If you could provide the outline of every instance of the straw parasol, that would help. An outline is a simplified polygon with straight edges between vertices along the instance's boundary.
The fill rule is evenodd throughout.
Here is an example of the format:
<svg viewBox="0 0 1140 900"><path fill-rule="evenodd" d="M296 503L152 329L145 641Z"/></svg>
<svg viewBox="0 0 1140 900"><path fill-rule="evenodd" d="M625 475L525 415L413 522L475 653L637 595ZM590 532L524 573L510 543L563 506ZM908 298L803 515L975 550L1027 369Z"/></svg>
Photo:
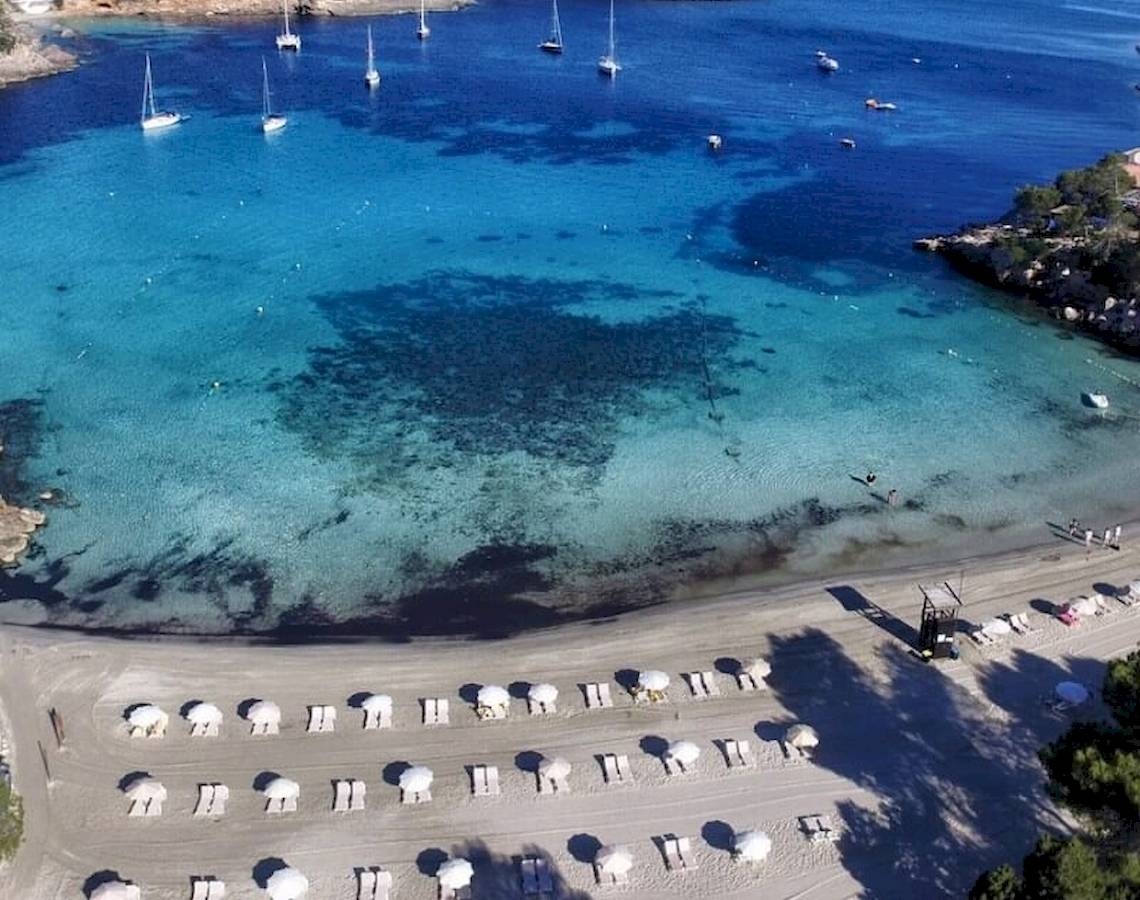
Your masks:
<svg viewBox="0 0 1140 900"><path fill-rule="evenodd" d="M507 690L500 686L494 685L485 685L479 689L477 696L477 705L484 707L502 707L509 706L510 700L510 696Z"/></svg>
<svg viewBox="0 0 1140 900"><path fill-rule="evenodd" d="M257 724L268 724L279 723L281 718L281 710L273 701L260 700L250 705L247 715L247 719L251 722Z"/></svg>
<svg viewBox="0 0 1140 900"><path fill-rule="evenodd" d="M461 889L469 885L474 873L472 864L466 859L461 857L452 857L442 863L437 871L437 877L441 886L455 890Z"/></svg>
<svg viewBox="0 0 1140 900"><path fill-rule="evenodd" d="M787 729L785 736L785 742L790 746L801 749L805 749L817 747L819 743L819 737L817 733L811 726L804 724L796 724Z"/></svg>
<svg viewBox="0 0 1140 900"><path fill-rule="evenodd" d="M149 730L158 727L165 727L169 720L168 715L160 708L151 704L145 704L134 708L128 715L127 720L130 726Z"/></svg>
<svg viewBox="0 0 1140 900"><path fill-rule="evenodd" d="M601 848L596 852L595 863L600 871L607 874L622 875L630 871L633 865L633 859L629 850L623 846L609 845Z"/></svg>
<svg viewBox="0 0 1140 900"><path fill-rule="evenodd" d="M1007 620L1000 618L991 618L981 622L980 629L988 635L997 636L1002 636L1010 634L1012 630L1011 624Z"/></svg>
<svg viewBox="0 0 1140 900"><path fill-rule="evenodd" d="M665 752L666 756L677 761L683 765L689 765L695 762L699 757L701 752L699 746L692 742L687 740L679 740L669 744Z"/></svg>
<svg viewBox="0 0 1140 900"><path fill-rule="evenodd" d="M771 673L771 666L767 661L761 658L753 658L742 661L740 671L744 674L759 679L767 678Z"/></svg>
<svg viewBox="0 0 1140 900"><path fill-rule="evenodd" d="M670 681L669 677L666 673L656 670L647 670L639 673L638 680L638 687L646 691L663 692L668 688Z"/></svg>
<svg viewBox="0 0 1140 900"><path fill-rule="evenodd" d="M1094 598L1086 596L1081 596L1069 602L1067 605L1070 610L1082 616L1088 616L1095 615L1098 611L1098 604Z"/></svg>
<svg viewBox="0 0 1140 900"><path fill-rule="evenodd" d="M405 769L399 777L399 786L401 790L411 793L420 793L429 789L435 776L432 770L426 767L416 765Z"/></svg>
<svg viewBox="0 0 1140 900"><path fill-rule="evenodd" d="M762 831L750 830L738 833L734 837L734 853L741 859L752 861L759 861L765 859L772 850L772 842L768 835Z"/></svg>
<svg viewBox="0 0 1140 900"><path fill-rule="evenodd" d="M391 696L382 694L369 694L361 703L361 708L367 712L374 714L387 713L391 712L393 705L393 701Z"/></svg>
<svg viewBox="0 0 1140 900"><path fill-rule="evenodd" d="M560 779L568 776L572 768L570 762L561 757L556 757L552 758L545 758L540 762L538 770L540 775L546 778L553 779Z"/></svg>
<svg viewBox="0 0 1140 900"><path fill-rule="evenodd" d="M297 869L290 867L284 867L271 874L266 883L266 890L272 900L298 900L306 895L309 887L308 879Z"/></svg>
<svg viewBox="0 0 1140 900"><path fill-rule="evenodd" d="M289 799L299 797L300 789L298 783L290 779L278 776L269 781L263 789L263 794L270 799Z"/></svg>
<svg viewBox="0 0 1140 900"><path fill-rule="evenodd" d="M164 802L167 798L167 791L161 782L149 776L141 776L131 781L124 789L124 793L130 800L147 802L152 801Z"/></svg>
<svg viewBox="0 0 1140 900"><path fill-rule="evenodd" d="M1063 701L1075 705L1080 705L1086 702L1090 696L1090 692L1084 685L1077 682L1069 681L1064 681L1059 683L1055 687L1055 693L1058 698Z"/></svg>
<svg viewBox="0 0 1140 900"><path fill-rule="evenodd" d="M92 890L89 896L89 900L132 900L137 895L131 890L133 886L118 880L105 882Z"/></svg>
<svg viewBox="0 0 1140 900"><path fill-rule="evenodd" d="M223 719L223 712L219 707L211 703L204 702L200 702L195 704L186 711L186 719L193 724L200 725L220 724Z"/></svg>
<svg viewBox="0 0 1140 900"><path fill-rule="evenodd" d="M528 690L528 696L530 700L537 703L546 704L552 703L556 701L558 694L558 690L554 685L547 683L532 684Z"/></svg>

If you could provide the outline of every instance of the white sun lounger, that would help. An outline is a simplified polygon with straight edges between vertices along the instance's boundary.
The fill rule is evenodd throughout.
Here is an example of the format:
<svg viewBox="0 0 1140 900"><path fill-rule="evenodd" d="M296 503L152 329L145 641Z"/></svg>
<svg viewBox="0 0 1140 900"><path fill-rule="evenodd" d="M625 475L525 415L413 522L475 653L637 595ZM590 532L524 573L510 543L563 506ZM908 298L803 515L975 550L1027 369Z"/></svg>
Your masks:
<svg viewBox="0 0 1140 900"><path fill-rule="evenodd" d="M208 814L212 816L221 816L226 814L226 805L229 798L229 787L223 784L215 784L212 798L208 810Z"/></svg>
<svg viewBox="0 0 1140 900"><path fill-rule="evenodd" d="M583 688L586 699L587 708L591 709L610 708L613 704L609 683L601 682L603 683L586 683Z"/></svg>
<svg viewBox="0 0 1140 900"><path fill-rule="evenodd" d="M336 780L334 790L334 798L332 812L349 812L349 800L351 789L351 783L347 780Z"/></svg>
<svg viewBox="0 0 1140 900"><path fill-rule="evenodd" d="M703 684L704 689L708 696L713 697L721 696L721 692L716 680L714 672L710 670L708 670L698 673L699 677Z"/></svg>
<svg viewBox="0 0 1140 900"><path fill-rule="evenodd" d="M350 780L350 792L349 807L350 811L363 811L365 808L366 784L363 780L355 779Z"/></svg>
<svg viewBox="0 0 1140 900"><path fill-rule="evenodd" d="M162 801L156 798L148 802L146 806L145 815L147 817L158 817L162 815L163 806Z"/></svg>
<svg viewBox="0 0 1140 900"><path fill-rule="evenodd" d="M737 741L733 739L725 739L724 744L724 752L728 768L751 767L755 761L748 740Z"/></svg>
<svg viewBox="0 0 1140 900"><path fill-rule="evenodd" d="M618 754L613 757L617 775L616 782L612 783L633 784L633 776L629 758L627 754Z"/></svg>
<svg viewBox="0 0 1140 900"><path fill-rule="evenodd" d="M363 728L367 730L383 729L392 727L392 722L391 715L387 710L373 711L365 710L364 721Z"/></svg>
<svg viewBox="0 0 1140 900"><path fill-rule="evenodd" d="M529 712L532 716L553 714L557 713L556 702L544 703L528 698Z"/></svg>
<svg viewBox="0 0 1140 900"><path fill-rule="evenodd" d="M694 870L698 868L692 849L690 837L682 837L677 840L677 852L684 870Z"/></svg>
<svg viewBox="0 0 1140 900"><path fill-rule="evenodd" d="M474 765L472 769L472 792L474 796L498 796L501 792L499 781L499 771L496 766Z"/></svg>
<svg viewBox="0 0 1140 900"><path fill-rule="evenodd" d="M662 843L662 851L664 856L666 867L669 871L677 872L683 870L683 865L678 850L678 842L676 838L666 837Z"/></svg>
<svg viewBox="0 0 1140 900"><path fill-rule="evenodd" d="M198 799L193 812L193 817L202 817L208 815L215 795L215 786L211 784L200 784L198 787Z"/></svg>
<svg viewBox="0 0 1140 900"><path fill-rule="evenodd" d="M192 879L192 900L225 900L225 882L213 877L197 877Z"/></svg>
<svg viewBox="0 0 1140 900"><path fill-rule="evenodd" d="M689 773L688 771L680 761L666 754L661 758L666 771L669 776L676 776Z"/></svg>
<svg viewBox="0 0 1140 900"><path fill-rule="evenodd" d="M267 798L265 812L272 815L279 814L284 811L284 804L285 802L283 798Z"/></svg>
<svg viewBox="0 0 1140 900"><path fill-rule="evenodd" d="M565 778L548 778L539 773L537 774L538 792L543 795L556 794L565 794L570 792L570 786Z"/></svg>
<svg viewBox="0 0 1140 900"><path fill-rule="evenodd" d="M683 673L683 677L689 684L692 694L695 699L705 699L708 695L703 678L703 673L694 672Z"/></svg>
<svg viewBox="0 0 1140 900"><path fill-rule="evenodd" d="M336 707L332 705L325 705L323 708L323 716L320 730L325 733L330 733L334 732L337 715Z"/></svg>
<svg viewBox="0 0 1140 900"><path fill-rule="evenodd" d="M147 813L147 806L150 801L144 800L133 800L130 804L128 812L128 817L145 817Z"/></svg>
<svg viewBox="0 0 1140 900"><path fill-rule="evenodd" d="M358 881L358 891L357 900L388 900L392 883L392 877L391 873L378 867L372 867L367 869L361 869L357 871Z"/></svg>
<svg viewBox="0 0 1140 900"><path fill-rule="evenodd" d="M981 628L977 628L968 632L969 637L979 646L986 647L995 645L997 642L993 637L988 634Z"/></svg>
<svg viewBox="0 0 1140 900"><path fill-rule="evenodd" d="M603 886L611 884L618 885L625 884L629 882L628 873L603 873L595 863L595 877L598 884Z"/></svg>
<svg viewBox="0 0 1140 900"><path fill-rule="evenodd" d="M402 791L401 798L402 805L417 805L427 803L431 801L432 797L430 789L420 792L416 792Z"/></svg>
<svg viewBox="0 0 1140 900"><path fill-rule="evenodd" d="M813 815L800 818L810 841L813 843L834 842L838 840L838 833L834 830L829 815Z"/></svg>
<svg viewBox="0 0 1140 900"><path fill-rule="evenodd" d="M217 737L220 733L220 723L214 721L210 722L196 722L192 723L190 733L191 737Z"/></svg>
<svg viewBox="0 0 1140 900"><path fill-rule="evenodd" d="M279 734L279 723L275 721L267 722L254 722L251 726L251 735L275 735Z"/></svg>
<svg viewBox="0 0 1140 900"><path fill-rule="evenodd" d="M423 700L424 722L425 725L449 725L449 701L444 698L426 698Z"/></svg>
<svg viewBox="0 0 1140 900"><path fill-rule="evenodd" d="M298 802L299 798L294 796L285 798L282 803L282 812L296 812L298 808Z"/></svg>

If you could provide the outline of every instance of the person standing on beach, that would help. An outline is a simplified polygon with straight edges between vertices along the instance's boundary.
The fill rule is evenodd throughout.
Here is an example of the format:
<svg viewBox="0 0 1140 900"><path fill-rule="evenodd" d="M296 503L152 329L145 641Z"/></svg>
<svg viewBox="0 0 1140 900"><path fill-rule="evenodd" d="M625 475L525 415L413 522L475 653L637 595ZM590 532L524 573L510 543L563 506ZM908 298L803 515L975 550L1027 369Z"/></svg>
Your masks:
<svg viewBox="0 0 1140 900"><path fill-rule="evenodd" d="M1086 528L1084 532L1084 544L1087 548L1091 548L1091 541L1093 536L1093 532L1091 528Z"/></svg>
<svg viewBox="0 0 1140 900"><path fill-rule="evenodd" d="M1106 548L1111 547L1112 533L1112 528L1106 528L1103 534L1102 545Z"/></svg>
<svg viewBox="0 0 1140 900"><path fill-rule="evenodd" d="M1113 545L1115 549L1119 550L1121 547L1122 525L1116 524L1114 531L1114 538Z"/></svg>
<svg viewBox="0 0 1140 900"><path fill-rule="evenodd" d="M865 479L866 485L870 486L874 484L877 478L876 474L872 471L869 471Z"/></svg>
<svg viewBox="0 0 1140 900"><path fill-rule="evenodd" d="M887 501L889 506L893 507L897 506L898 494L897 490L892 488L887 495Z"/></svg>

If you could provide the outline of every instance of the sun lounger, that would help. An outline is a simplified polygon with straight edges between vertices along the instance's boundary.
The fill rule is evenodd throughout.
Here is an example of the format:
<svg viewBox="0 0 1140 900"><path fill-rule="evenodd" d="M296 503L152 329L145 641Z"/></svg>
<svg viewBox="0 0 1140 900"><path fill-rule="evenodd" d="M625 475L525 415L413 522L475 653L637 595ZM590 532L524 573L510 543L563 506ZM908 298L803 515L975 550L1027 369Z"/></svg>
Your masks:
<svg viewBox="0 0 1140 900"><path fill-rule="evenodd" d="M221 816L226 814L226 805L229 798L229 787L223 784L215 784L212 798L209 807L208 814L212 816Z"/></svg>
<svg viewBox="0 0 1140 900"><path fill-rule="evenodd" d="M601 759L605 782L610 785L621 783L621 776L617 769L617 760L615 755L607 753L602 755Z"/></svg>
<svg viewBox="0 0 1140 900"><path fill-rule="evenodd" d="M375 900L377 889L377 872L373 869L361 869L357 871L358 890L357 895L357 900Z"/></svg>
<svg viewBox="0 0 1140 900"><path fill-rule="evenodd" d="M530 715L534 716L552 714L556 713L556 702L543 703L530 698L528 698L528 706Z"/></svg>
<svg viewBox="0 0 1140 900"><path fill-rule="evenodd" d="M683 677L689 684L692 694L695 699L705 699L708 695L703 679L703 674L698 672L692 672L690 673L683 673Z"/></svg>
<svg viewBox="0 0 1140 900"><path fill-rule="evenodd" d="M603 873L596 863L594 867L596 880L599 885L621 885L629 882L628 873Z"/></svg>
<svg viewBox="0 0 1140 900"><path fill-rule="evenodd" d="M708 670L699 673L701 681L708 696L713 697L721 696L721 692L713 671Z"/></svg>
<svg viewBox="0 0 1140 900"><path fill-rule="evenodd" d="M386 710L381 710L373 711L365 710L364 723L363 728L367 730L383 729L392 727L392 721L390 712Z"/></svg>
<svg viewBox="0 0 1140 900"><path fill-rule="evenodd" d="M193 812L193 817L202 817L209 814L211 805L214 799L215 791L215 786L211 784L200 784L198 787L198 799Z"/></svg>
<svg viewBox="0 0 1140 900"><path fill-rule="evenodd" d="M814 815L802 817L801 821L811 843L834 842L838 840L838 833L834 830L829 815Z"/></svg>
<svg viewBox="0 0 1140 900"><path fill-rule="evenodd" d="M144 800L133 800L130 804L128 815L130 817L144 817L146 816L148 801Z"/></svg>
<svg viewBox="0 0 1140 900"><path fill-rule="evenodd" d="M587 708L591 709L608 708L612 707L613 703L609 685L608 683L603 682L601 683L588 683L583 686L586 699Z"/></svg>
<svg viewBox="0 0 1140 900"><path fill-rule="evenodd" d="M279 734L279 723L275 721L267 722L254 722L251 726L251 735L275 735Z"/></svg>
<svg viewBox="0 0 1140 900"><path fill-rule="evenodd" d="M694 870L698 868L692 848L690 838L686 837L677 838L677 852L684 870Z"/></svg>
<svg viewBox="0 0 1140 900"><path fill-rule="evenodd" d="M416 805L430 802L432 798L430 789L420 792L402 791L401 800L402 804L407 805Z"/></svg>
<svg viewBox="0 0 1140 900"><path fill-rule="evenodd" d="M146 806L145 815L147 817L158 817L162 815L162 801L156 798L149 801Z"/></svg>
<svg viewBox="0 0 1140 900"><path fill-rule="evenodd" d="M1027 614L1024 613L1006 614L1011 627L1016 634L1023 636L1035 630L1030 626Z"/></svg>
<svg viewBox="0 0 1140 900"><path fill-rule="evenodd" d="M633 783L633 776L628 755L619 753L616 757L616 764L620 782L624 784L629 784Z"/></svg>
<svg viewBox="0 0 1140 900"><path fill-rule="evenodd" d="M498 796L501 791L499 783L499 769L495 766L476 765L472 767L472 793L476 796Z"/></svg>
<svg viewBox="0 0 1140 900"><path fill-rule="evenodd" d="M537 776L538 788L538 792L543 795L554 794L564 794L570 792L570 788L566 778L551 778L538 773Z"/></svg>
<svg viewBox="0 0 1140 900"><path fill-rule="evenodd" d="M424 725L449 725L449 701L444 698L428 698L423 700L424 720Z"/></svg>
<svg viewBox="0 0 1140 900"><path fill-rule="evenodd" d="M349 811L363 811L365 807L366 785L364 781L357 779L350 780L350 788Z"/></svg>
<svg viewBox="0 0 1140 900"><path fill-rule="evenodd" d="M666 754L661 758L668 776L677 776L682 774L686 774L687 771L684 765L678 760Z"/></svg>
<svg viewBox="0 0 1140 900"><path fill-rule="evenodd" d="M213 877L197 877L192 879L192 900L224 900L225 894L225 882Z"/></svg>
<svg viewBox="0 0 1140 900"><path fill-rule="evenodd" d="M279 814L284 811L284 798L268 798L266 804L265 813L272 815Z"/></svg>
<svg viewBox="0 0 1140 900"><path fill-rule="evenodd" d="M523 893L525 897L532 897L537 896L540 892L536 866L537 858L524 857L520 862L521 877Z"/></svg>
<svg viewBox="0 0 1140 900"><path fill-rule="evenodd" d="M666 837L662 843L662 850L665 861L666 867L669 871L677 872L683 870L683 865L678 850L678 842L676 838Z"/></svg>
<svg viewBox="0 0 1140 900"><path fill-rule="evenodd" d="M337 812L349 812L349 799L351 788L350 782L346 780L337 780L335 783L333 804L332 811Z"/></svg>
<svg viewBox="0 0 1140 900"><path fill-rule="evenodd" d="M324 733L330 733L334 732L337 715L336 707L331 705L324 705L320 731Z"/></svg>
<svg viewBox="0 0 1140 900"><path fill-rule="evenodd" d="M1106 597L1099 593L1095 593L1092 598L1098 607L1096 615L1108 615L1114 612L1114 608Z"/></svg>
<svg viewBox="0 0 1140 900"><path fill-rule="evenodd" d="M1140 581L1136 581L1123 588L1119 589L1116 593L1116 599L1126 607L1132 607L1140 602Z"/></svg>
<svg viewBox="0 0 1140 900"><path fill-rule="evenodd" d="M535 870L538 881L538 886L540 895L550 895L552 900L554 895L554 884L549 862L543 858L535 858Z"/></svg>
<svg viewBox="0 0 1140 900"><path fill-rule="evenodd" d="M748 672L741 670L736 673L736 680L741 691L750 692L763 689L767 685L761 680L757 680L753 675Z"/></svg>
<svg viewBox="0 0 1140 900"><path fill-rule="evenodd" d="M980 646L985 647L994 645L997 641L981 628L976 628L968 632L969 637Z"/></svg>

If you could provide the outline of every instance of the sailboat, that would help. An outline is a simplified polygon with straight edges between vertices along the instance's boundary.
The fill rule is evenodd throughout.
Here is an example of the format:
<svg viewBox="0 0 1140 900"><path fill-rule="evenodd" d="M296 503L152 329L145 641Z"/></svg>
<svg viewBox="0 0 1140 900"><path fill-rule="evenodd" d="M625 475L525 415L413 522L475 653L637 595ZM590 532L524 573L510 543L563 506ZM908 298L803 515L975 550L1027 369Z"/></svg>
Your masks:
<svg viewBox="0 0 1140 900"><path fill-rule="evenodd" d="M368 26L367 55L367 63L364 81L369 88L375 88L380 84L381 78L380 74L375 65L374 56L374 50L371 26Z"/></svg>
<svg viewBox="0 0 1140 900"><path fill-rule="evenodd" d="M287 123L287 118L280 114L274 114L271 110L269 82L266 63L263 56L263 112L261 121L263 132L267 134L281 130Z"/></svg>
<svg viewBox="0 0 1140 900"><path fill-rule="evenodd" d="M144 131L160 129L176 125L183 121L183 116L179 113L171 111L158 112L155 105L151 64L149 54L146 54L146 61L144 87L140 125Z"/></svg>
<svg viewBox="0 0 1140 900"><path fill-rule="evenodd" d="M614 12L614 0L610 0L609 35L609 42L608 53L599 59L598 68L601 73L611 78L615 77L621 68L615 57Z"/></svg>
<svg viewBox="0 0 1140 900"><path fill-rule="evenodd" d="M301 38L299 34L292 33L290 29L288 11L288 0L283 0L282 4L284 23L284 31L276 36L276 45L278 50L287 50L299 51L301 48Z"/></svg>
<svg viewBox="0 0 1140 900"><path fill-rule="evenodd" d="M426 23L426 13L424 0L420 1L420 12L419 23L416 32L417 38L421 40L427 39L432 32Z"/></svg>
<svg viewBox="0 0 1140 900"><path fill-rule="evenodd" d="M557 0L552 0L553 4L552 13L551 31L548 39L540 44L539 47L543 51L555 54L561 54L563 51L563 42L559 16L558 11Z"/></svg>

